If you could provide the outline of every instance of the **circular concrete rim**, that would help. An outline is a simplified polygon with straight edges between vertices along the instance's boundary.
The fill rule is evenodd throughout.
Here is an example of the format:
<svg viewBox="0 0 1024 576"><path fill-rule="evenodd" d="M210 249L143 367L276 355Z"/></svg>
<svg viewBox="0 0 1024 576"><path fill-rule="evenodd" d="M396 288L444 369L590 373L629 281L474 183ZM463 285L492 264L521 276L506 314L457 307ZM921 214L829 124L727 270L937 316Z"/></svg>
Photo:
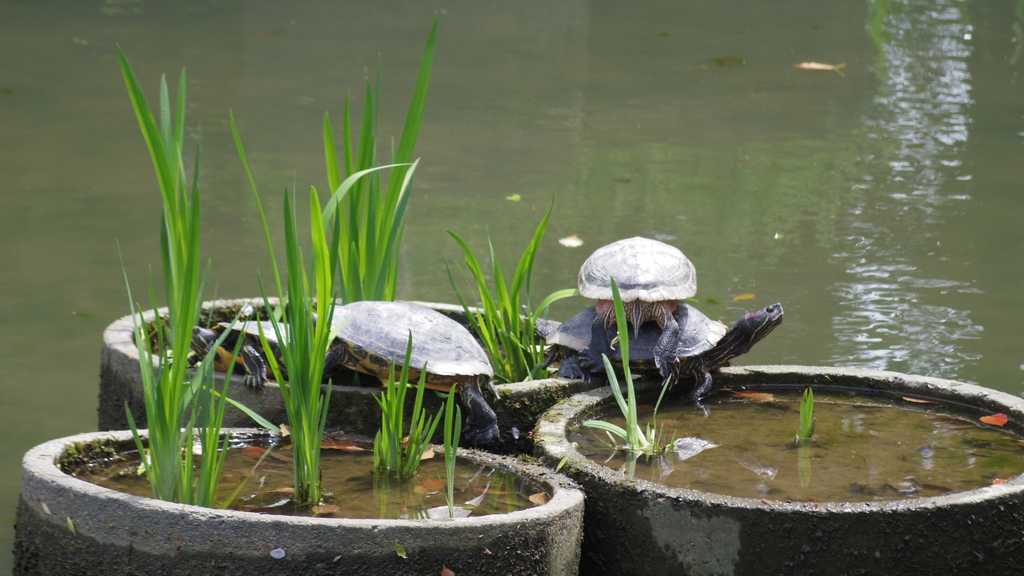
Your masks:
<svg viewBox="0 0 1024 576"><path fill-rule="evenodd" d="M139 354L134 335L134 327L138 319L138 315L126 315L114 321L106 327L103 333L103 341L106 348L122 356L130 364L139 362ZM262 296L253 298L225 299L206 301L202 303L202 309L206 311L244 307L263 308L264 302ZM433 309L451 317L464 317L463 307L455 305L414 301L406 302ZM169 309L165 308L145 310L142 314L146 323L155 321L157 312L165 316ZM231 377L233 385L243 386L243 376L234 373ZM279 390L279 384L274 381L268 381L265 385L266 391ZM277 305L280 301L275 296L267 299L271 305ZM340 385L335 388L346 388Z"/></svg>
<svg viewBox="0 0 1024 576"><path fill-rule="evenodd" d="M119 318L104 329L101 356L98 413L98 429L103 430L123 430L129 428L124 407L126 402L137 416L144 413L144 400L139 355L134 338L134 325L138 317L129 315ZM535 401L544 398L545 404L537 409L538 413L569 393L596 386L580 381L545 379L525 383L497 384L493 388L499 395L492 407L499 412L499 419L512 419L521 427L519 403L524 395ZM352 432L372 434L375 428L367 418L380 416L375 396L382 389L374 387L360 387L336 383L331 389L329 425L353 427ZM287 417L278 383L270 380L259 394L247 389L242 375L231 374L228 394L272 422L285 422ZM203 310L240 309L247 305L262 309L263 298L245 298L241 299L205 301ZM468 323L462 305L409 301L414 304L435 310L463 324ZM252 420L239 410L229 405L225 417L225 426L245 427L252 425ZM557 328L560 322L544 321L538 324L538 333L545 334ZM142 312L145 323L155 320L157 312L166 313L166 308ZM503 428L502 446L515 444L518 439ZM216 373L218 383L223 382L225 374ZM271 305L278 303L276 298L269 298Z"/></svg>
<svg viewBox="0 0 1024 576"><path fill-rule="evenodd" d="M72 495L79 502L90 498L102 502L135 505L133 522L139 523L141 516L166 514L177 516L185 512L189 519L182 521L182 530L204 530L207 519L216 530L231 530L232 524L243 523L256 535L261 529L252 525L262 525L276 534L289 528L326 527L361 529L373 532L384 529L401 528L414 529L455 527L473 529L513 522L518 525L544 523L577 509L582 510L583 494L570 479L541 466L523 463L515 459L477 450L460 448L458 454L475 462L528 476L552 492L550 500L542 505L509 513L457 519L430 519L414 520L392 519L378 520L272 515L223 509L212 509L131 495L87 482L66 474L57 467L56 462L65 452L67 447L79 443L86 444L99 441L132 442L132 431L86 433L48 441L29 450L23 458L23 495L38 494L37 501L30 503L50 514L49 508L40 505L45 494ZM267 430L257 429L231 428L222 432L233 436L266 435ZM107 523L113 518L97 519ZM144 436L147 430L139 430Z"/></svg>
<svg viewBox="0 0 1024 576"><path fill-rule="evenodd" d="M568 426L597 404L612 398L610 387L605 387L579 393L558 404L541 416L535 435L538 454L545 456L547 464L561 463L561 467L571 478L573 471L601 478L608 482L632 487L637 491L648 491L679 500L697 500L707 504L779 512L820 514L824 512L846 514L875 513L881 511L911 511L978 503L983 500L1014 495L1024 498L1024 472L1002 483L944 495L886 501L854 502L837 501L820 503L772 501L715 494L681 488L674 488L650 481L635 479L586 459L570 445L566 434ZM1004 429L1019 435L1024 427L1024 399L988 388L951 380L864 369L772 365L725 368L715 375L715 386L769 387L790 384L806 384L884 392L931 398L1007 415L1008 421Z"/></svg>

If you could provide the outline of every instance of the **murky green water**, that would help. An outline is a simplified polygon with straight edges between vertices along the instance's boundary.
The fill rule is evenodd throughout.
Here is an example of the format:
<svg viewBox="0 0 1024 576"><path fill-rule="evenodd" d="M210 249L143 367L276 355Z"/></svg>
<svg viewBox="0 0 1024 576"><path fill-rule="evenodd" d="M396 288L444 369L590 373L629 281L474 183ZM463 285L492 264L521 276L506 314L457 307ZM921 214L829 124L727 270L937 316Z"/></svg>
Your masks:
<svg viewBox="0 0 1024 576"><path fill-rule="evenodd" d="M663 429L664 444L674 439L673 447L661 456L630 459L627 451L615 450L604 432L579 425L570 435L570 441L578 443L580 452L592 460L632 476L671 486L724 495L782 501L836 502L893 500L950 493L998 483L1024 472L1024 447L1020 438L996 427L980 425L976 418L987 414L968 415L930 404L927 409L906 400L818 392L815 396L815 430L811 442L800 448L793 443L799 426L799 394L775 391L772 401L752 402L723 391L707 399L708 414L692 404L663 406L654 422ZM622 426L625 421L617 411L595 417ZM640 425L645 431L654 409L649 404L640 416Z"/></svg>
<svg viewBox="0 0 1024 576"><path fill-rule="evenodd" d="M293 451L289 443L237 442L227 452L216 503L236 510L274 514L313 515L324 517L386 519L449 518L449 512L445 498L446 474L443 455L439 454L423 461L416 476L405 482L389 481L386 475L374 476L372 442L367 439L331 438L325 444L321 460L324 500L315 506L297 505L294 500ZM456 463L454 497L456 518L513 512L547 502L550 496L543 488L503 471L461 460ZM140 462L137 451L132 450L108 459L68 471L83 480L122 492L149 497L153 495L148 480L137 473Z"/></svg>
<svg viewBox="0 0 1024 576"><path fill-rule="evenodd" d="M401 298L454 302L443 264L459 257L448 228L482 251L488 231L503 262L516 258L553 196L556 204L533 283L539 297L574 284L578 267L593 248L630 235L660 236L680 247L697 264L701 297L725 303L700 309L731 324L746 309L781 301L787 322L739 363L801 363L882 368L970 381L1016 394L1023 390L1019 297L1024 288L1024 194L1024 99L1021 95L1021 12L1016 0L967 1L761 2L454 2L436 6L401 0L364 3L185 0L171 3L138 0L0 1L0 229L0 418L15 437L0 449L0 507L13 515L20 457L31 446L54 437L94 429L101 329L128 310L117 243L134 286L143 286L149 265L158 265L158 198L154 177L116 65L115 42L126 50L152 100L160 74L189 68L189 127L202 126L205 245L218 297L257 295L256 270L270 271L253 204L230 138L226 111L234 109L279 240L280 218L270 197L288 187L321 186L325 180L320 134L323 112L339 117L344 93L350 90L358 113L365 79L383 61L381 134L398 133L430 21L440 11L434 73L417 151L422 156L406 229L399 292ZM793 68L808 61L845 65L844 75ZM564 320L588 303L561 302L553 315ZM581 248L563 248L556 239L576 234L585 241ZM756 299L732 304L734 295L756 293ZM13 537L9 522L0 527L0 541ZM718 66L722 58L744 60L742 65Z"/></svg>

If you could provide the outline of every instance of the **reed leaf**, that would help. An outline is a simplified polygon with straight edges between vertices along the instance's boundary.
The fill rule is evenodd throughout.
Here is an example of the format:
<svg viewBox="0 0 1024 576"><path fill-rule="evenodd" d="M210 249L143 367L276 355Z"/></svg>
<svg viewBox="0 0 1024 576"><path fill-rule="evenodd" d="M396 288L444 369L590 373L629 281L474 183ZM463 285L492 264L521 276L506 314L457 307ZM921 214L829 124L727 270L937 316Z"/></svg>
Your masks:
<svg viewBox="0 0 1024 576"><path fill-rule="evenodd" d="M525 381L539 377L544 361L543 343L536 336L536 324L553 302L577 294L575 289L559 290L543 299L536 310L531 309L530 286L533 264L553 208L552 204L541 220L517 265L511 283L506 282L492 242L488 239L488 252L491 264L490 275L493 285L493 292L488 285L487 276L470 246L459 236L451 231L447 231L460 247L471 279L469 283L475 287L478 307L474 310L463 295L449 265L447 271L450 282L474 332L490 356L497 380L503 382Z"/></svg>
<svg viewBox="0 0 1024 576"><path fill-rule="evenodd" d="M193 426L198 426L204 436L208 433L219 437L220 424L216 410L206 409L197 412L196 393L204 384L202 377L189 379L186 361L191 348L193 327L197 322L209 267L204 273L200 258L200 189L198 181L201 148L197 143L191 182L186 186L185 166L182 158L186 102L186 77L183 69L179 77L176 106L173 112L165 77L161 76L158 113L154 117L125 53L117 46L118 60L133 109L153 164L163 203L160 231L161 266L168 312L168 338L158 329L157 350L151 353L140 308L134 301L125 275L139 352L149 436L146 463L147 475L156 498L196 504L197 494L214 492L218 479L216 458L203 458L197 487L193 482ZM144 450L134 416L128 410L128 417L137 446ZM149 282L150 300L157 309L152 275ZM193 412L186 418L189 407Z"/></svg>

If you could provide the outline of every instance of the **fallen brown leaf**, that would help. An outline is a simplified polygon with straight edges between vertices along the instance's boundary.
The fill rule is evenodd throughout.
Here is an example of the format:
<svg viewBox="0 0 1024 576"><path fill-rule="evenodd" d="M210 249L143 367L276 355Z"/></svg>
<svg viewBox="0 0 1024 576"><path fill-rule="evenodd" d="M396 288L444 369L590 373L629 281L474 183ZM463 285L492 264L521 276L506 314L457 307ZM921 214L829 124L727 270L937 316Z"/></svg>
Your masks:
<svg viewBox="0 0 1024 576"><path fill-rule="evenodd" d="M550 500L547 494L543 492L539 492L531 495L528 498L531 502L538 506L541 506L545 504Z"/></svg>
<svg viewBox="0 0 1024 576"><path fill-rule="evenodd" d="M346 451L366 451L366 448L361 447L354 442L350 440L327 439L322 441L321 446L322 449L332 449Z"/></svg>
<svg viewBox="0 0 1024 576"><path fill-rule="evenodd" d="M753 403L765 403L774 401L774 395L771 393L748 390L744 390L740 391L734 391L731 397L745 399L750 401Z"/></svg>
<svg viewBox="0 0 1024 576"><path fill-rule="evenodd" d="M907 397L903 396L902 399L909 402L925 404L937 404L938 402L930 400L918 398L911 397Z"/></svg>
<svg viewBox="0 0 1024 576"><path fill-rule="evenodd" d="M984 423L997 426L1003 426L1007 423L1008 419L1007 415L1003 413L998 413L987 416L984 416L978 419Z"/></svg>

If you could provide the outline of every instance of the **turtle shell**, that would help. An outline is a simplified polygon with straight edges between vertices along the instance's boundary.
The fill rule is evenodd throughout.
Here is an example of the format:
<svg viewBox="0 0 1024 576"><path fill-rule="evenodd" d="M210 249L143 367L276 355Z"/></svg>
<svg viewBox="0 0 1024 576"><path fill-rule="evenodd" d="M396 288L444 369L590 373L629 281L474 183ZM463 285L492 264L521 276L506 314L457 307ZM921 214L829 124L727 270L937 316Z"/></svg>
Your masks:
<svg viewBox="0 0 1024 576"><path fill-rule="evenodd" d="M376 301L362 301L334 307L332 325L337 331L337 338L354 347L361 348L382 360L400 365L404 363L410 332L413 339L409 368L419 370L426 366L429 374L444 376L493 376L493 370L485 351L464 326L436 311L409 303Z"/></svg>
<svg viewBox="0 0 1024 576"><path fill-rule="evenodd" d="M618 241L597 249L582 265L578 279L578 291L584 297L603 300L612 300L611 279L615 279L623 302L639 300L649 302L686 299L695 295L697 288L695 267L679 249L659 241L640 237L635 237Z"/></svg>
<svg viewBox="0 0 1024 576"><path fill-rule="evenodd" d="M720 322L712 320L692 306L684 302L678 302L674 315L680 327L679 341L674 355L679 358L696 356L714 347L727 331L727 327ZM598 315L596 307L592 306L567 320L547 339L547 344L565 346L582 352L591 341L593 323ZM640 362L653 361L655 347L663 331L653 321L642 324L638 334L630 333L630 361ZM616 346L613 350L600 350L596 352L606 354L613 359L621 358L620 348Z"/></svg>

